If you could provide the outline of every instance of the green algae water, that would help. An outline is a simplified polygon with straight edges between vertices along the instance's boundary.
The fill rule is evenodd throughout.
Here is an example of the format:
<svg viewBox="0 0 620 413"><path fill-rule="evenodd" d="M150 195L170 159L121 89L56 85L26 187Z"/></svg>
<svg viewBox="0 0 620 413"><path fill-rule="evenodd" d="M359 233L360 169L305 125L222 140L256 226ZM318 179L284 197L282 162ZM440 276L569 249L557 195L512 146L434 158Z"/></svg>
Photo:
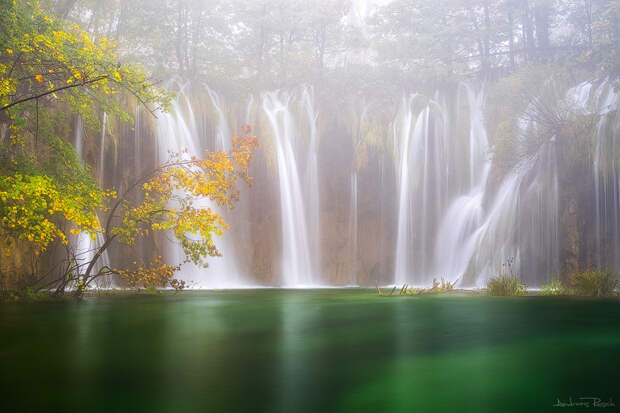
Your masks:
<svg viewBox="0 0 620 413"><path fill-rule="evenodd" d="M0 304L0 412L401 412L466 411L489 412L564 411L557 403L575 403L567 411L592 410L593 399L582 399L591 404L590 409L575 406L580 397L599 398L602 411L613 411L619 407L604 408L603 401L620 405L620 301L537 297L499 298L465 295L406 297L379 297L370 290L250 290L213 292L189 292L173 295L88 298L82 302Z"/></svg>

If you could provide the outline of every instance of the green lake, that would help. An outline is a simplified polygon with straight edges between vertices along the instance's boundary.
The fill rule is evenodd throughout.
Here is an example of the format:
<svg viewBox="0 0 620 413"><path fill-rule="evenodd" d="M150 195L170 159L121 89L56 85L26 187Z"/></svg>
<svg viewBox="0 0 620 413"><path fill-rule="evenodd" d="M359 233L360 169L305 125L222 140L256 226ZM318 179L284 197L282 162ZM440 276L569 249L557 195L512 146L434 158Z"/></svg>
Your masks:
<svg viewBox="0 0 620 413"><path fill-rule="evenodd" d="M0 303L0 412L426 412L439 411L480 412L591 411L575 407L562 410L552 405L589 396L620 404L620 301L547 297L497 298L465 294L415 297L379 297L371 290L251 290L89 298L81 302Z"/></svg>

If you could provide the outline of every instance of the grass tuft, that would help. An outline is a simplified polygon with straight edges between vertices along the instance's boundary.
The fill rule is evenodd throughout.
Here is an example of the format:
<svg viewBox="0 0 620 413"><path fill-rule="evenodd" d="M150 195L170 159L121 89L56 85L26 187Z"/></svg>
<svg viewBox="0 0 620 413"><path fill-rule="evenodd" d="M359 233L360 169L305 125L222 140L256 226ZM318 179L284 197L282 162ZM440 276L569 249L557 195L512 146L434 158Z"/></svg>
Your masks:
<svg viewBox="0 0 620 413"><path fill-rule="evenodd" d="M554 279L548 284L541 286L541 295L546 296L555 296L566 295L569 293L566 289L558 279Z"/></svg>
<svg viewBox="0 0 620 413"><path fill-rule="evenodd" d="M495 278L489 279L487 286L487 292L489 296L519 296L527 294L526 289L526 285L520 282L520 280L514 276L502 275Z"/></svg>

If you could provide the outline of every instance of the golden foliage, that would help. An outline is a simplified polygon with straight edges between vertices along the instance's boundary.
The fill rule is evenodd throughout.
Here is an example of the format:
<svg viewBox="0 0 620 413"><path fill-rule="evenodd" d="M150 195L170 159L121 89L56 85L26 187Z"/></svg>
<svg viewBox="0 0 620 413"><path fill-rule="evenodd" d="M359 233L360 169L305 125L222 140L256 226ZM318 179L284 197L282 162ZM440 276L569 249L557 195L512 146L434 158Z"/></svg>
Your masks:
<svg viewBox="0 0 620 413"><path fill-rule="evenodd" d="M148 267L139 266L133 269L115 270L127 284L131 288L138 290L142 288L163 288L169 286L178 291L183 290L186 286L184 281L175 279L174 275L180 268L180 266L174 266L163 263L161 255L152 261ZM138 265L135 261L133 265Z"/></svg>
<svg viewBox="0 0 620 413"><path fill-rule="evenodd" d="M110 235L116 237L122 243L133 245L138 238L146 236L158 231L170 231L179 241L186 255L186 262L207 266L206 258L221 256L213 240L213 236L222 236L228 226L222 217L211 208L215 205L232 209L239 198L239 192L236 186L239 179L252 186L252 181L247 172L253 156L253 152L258 146L258 137L246 135L234 137L232 141L232 148L230 153L206 151L204 158L190 157L186 151L179 153L171 153L169 161L157 168L141 185L143 196L140 202L132 203L125 197L120 199L111 208L112 212L120 208L121 219L118 224L110 228ZM249 127L244 127L244 132L250 133Z"/></svg>

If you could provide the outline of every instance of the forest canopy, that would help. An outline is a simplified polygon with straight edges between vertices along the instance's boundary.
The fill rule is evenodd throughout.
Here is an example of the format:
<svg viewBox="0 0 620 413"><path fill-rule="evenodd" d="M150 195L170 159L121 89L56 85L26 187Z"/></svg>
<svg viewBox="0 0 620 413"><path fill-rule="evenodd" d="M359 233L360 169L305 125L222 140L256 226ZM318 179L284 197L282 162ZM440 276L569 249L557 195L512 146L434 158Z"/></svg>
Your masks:
<svg viewBox="0 0 620 413"><path fill-rule="evenodd" d="M542 63L564 65L597 71L602 75L619 75L620 2L616 0L500 0L449 0L440 2L429 0L402 0L367 2L340 0L293 0L279 1L257 0L159 0L127 1L57 0L49 5L59 14L80 23L96 36L109 38L120 43L123 54L139 60L155 72L200 79L220 86L263 89L302 83L327 83L357 90L388 89L392 91L424 84L462 78L494 79L526 65Z"/></svg>

